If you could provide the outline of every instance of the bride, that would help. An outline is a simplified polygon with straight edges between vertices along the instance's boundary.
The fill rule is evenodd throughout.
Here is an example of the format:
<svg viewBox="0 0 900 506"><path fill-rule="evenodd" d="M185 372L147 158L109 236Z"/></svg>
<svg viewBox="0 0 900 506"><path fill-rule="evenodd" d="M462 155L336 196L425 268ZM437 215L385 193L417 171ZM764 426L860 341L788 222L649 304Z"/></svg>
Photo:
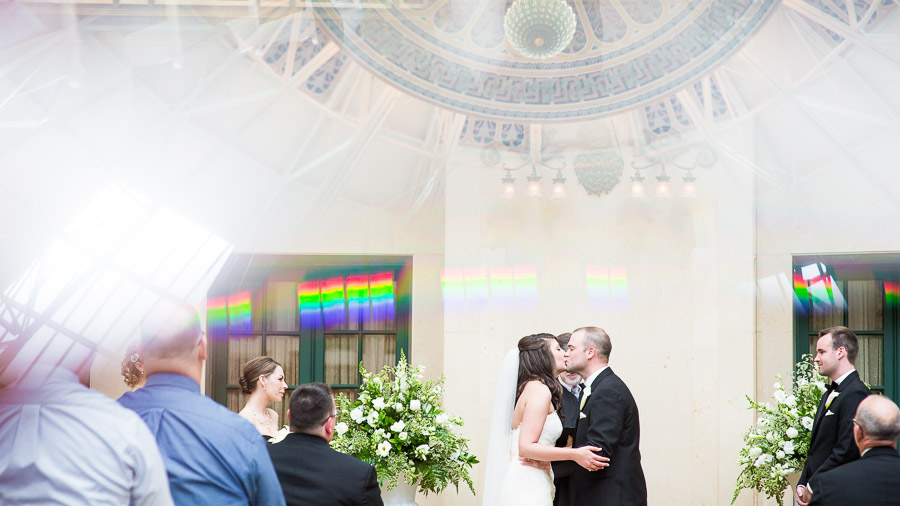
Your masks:
<svg viewBox="0 0 900 506"><path fill-rule="evenodd" d="M523 464L520 458L543 462L566 460L572 460L591 471L608 466L606 458L594 454L599 448L591 446L576 448L558 448L554 446L562 431L562 423L557 413L561 400L561 387L556 378L565 368L564 352L551 334L535 334L519 339L517 350L510 350L504 360L496 390L489 444L483 506L552 506L554 491L552 472L548 465L539 467Z"/></svg>

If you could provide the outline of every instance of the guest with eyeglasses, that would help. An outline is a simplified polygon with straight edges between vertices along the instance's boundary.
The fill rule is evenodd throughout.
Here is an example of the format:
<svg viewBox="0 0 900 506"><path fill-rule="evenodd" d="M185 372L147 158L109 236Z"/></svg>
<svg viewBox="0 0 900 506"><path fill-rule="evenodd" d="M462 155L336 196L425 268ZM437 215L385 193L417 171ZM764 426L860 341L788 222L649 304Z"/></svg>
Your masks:
<svg viewBox="0 0 900 506"><path fill-rule="evenodd" d="M288 416L290 423L290 432L282 441L267 445L288 506L311 505L383 505L374 467L353 457L333 450L329 445L334 435L338 414L330 387L321 383L313 383L299 386L291 396Z"/></svg>
<svg viewBox="0 0 900 506"><path fill-rule="evenodd" d="M897 450L897 441L900 436L900 409L889 398L878 395L870 395L860 403L853 421L853 432L855 444L861 456L858 460L839 466L829 471L816 474L809 482L814 491L810 506L849 506L853 505L882 506L896 505L900 500L900 455Z"/></svg>

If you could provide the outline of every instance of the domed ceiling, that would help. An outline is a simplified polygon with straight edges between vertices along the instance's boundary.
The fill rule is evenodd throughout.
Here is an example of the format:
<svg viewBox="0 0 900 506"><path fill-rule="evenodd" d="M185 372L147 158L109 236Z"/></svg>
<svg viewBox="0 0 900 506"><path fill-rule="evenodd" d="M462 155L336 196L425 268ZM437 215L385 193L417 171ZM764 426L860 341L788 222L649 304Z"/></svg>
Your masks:
<svg viewBox="0 0 900 506"><path fill-rule="evenodd" d="M358 9L349 1L329 0L314 9L326 31L363 64L393 84L436 103L467 113L485 117L539 121L597 117L632 107L672 91L727 57L765 18L775 4L775 0L722 2L710 0L681 1L673 0L570 1L576 15L575 38L560 55L546 60L531 60L514 54L504 40L503 21L507 2L432 0L417 6L386 5L385 9Z"/></svg>

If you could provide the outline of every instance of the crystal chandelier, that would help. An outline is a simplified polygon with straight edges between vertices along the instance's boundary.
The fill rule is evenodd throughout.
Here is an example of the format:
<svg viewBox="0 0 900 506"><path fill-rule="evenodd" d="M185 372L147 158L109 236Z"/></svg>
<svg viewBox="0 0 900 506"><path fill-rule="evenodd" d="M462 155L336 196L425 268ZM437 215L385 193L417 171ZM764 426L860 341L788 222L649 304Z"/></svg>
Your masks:
<svg viewBox="0 0 900 506"><path fill-rule="evenodd" d="M504 19L504 31L511 47L518 53L529 58L539 59L551 57L559 53L568 46L574 35L576 23L575 13L565 0L516 0L508 9Z"/></svg>

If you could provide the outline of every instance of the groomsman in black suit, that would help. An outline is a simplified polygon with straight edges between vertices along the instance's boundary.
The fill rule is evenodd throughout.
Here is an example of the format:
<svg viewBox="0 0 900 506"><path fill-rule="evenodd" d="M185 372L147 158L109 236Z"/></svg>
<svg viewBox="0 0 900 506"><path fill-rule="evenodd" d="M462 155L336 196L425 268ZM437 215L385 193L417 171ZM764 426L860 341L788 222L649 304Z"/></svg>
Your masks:
<svg viewBox="0 0 900 506"><path fill-rule="evenodd" d="M578 419L580 397L583 388L581 376L575 373L564 372L558 376L558 380L562 386L562 402L560 410L563 416L563 425L564 431L556 443L556 447L564 447L569 445L569 438L573 436ZM562 501L566 501L563 496L570 490L567 485L568 477L554 477L556 492L553 505L558 506ZM555 337L563 350L567 348L571 333L564 333Z"/></svg>
<svg viewBox="0 0 900 506"><path fill-rule="evenodd" d="M795 498L798 505L807 506L817 490L810 480L818 474L860 458L853 439L853 418L860 403L870 392L854 367L859 348L857 336L849 328L838 326L820 330L815 360L820 375L829 377L832 382L820 400L813 424L809 452L796 491Z"/></svg>
<svg viewBox="0 0 900 506"><path fill-rule="evenodd" d="M568 344L566 355L568 370L585 378L574 442L575 447L590 445L602 448L601 455L609 458L609 466L596 471L588 471L571 461L552 462L554 475L569 478L560 497L559 506L647 506L647 492L639 448L640 433L638 409L631 393L625 384L607 365L612 346L609 336L601 328L585 327L574 330Z"/></svg>
<svg viewBox="0 0 900 506"><path fill-rule="evenodd" d="M291 396L289 416L291 432L280 442L268 445L270 455L283 491L287 506L305 506L350 505L383 506L375 470L372 466L353 457L334 450L328 445L333 437L336 420L335 404L328 386L320 382L299 386Z"/></svg>
<svg viewBox="0 0 900 506"><path fill-rule="evenodd" d="M853 430L855 442L861 453L861 458L828 471L817 473L809 482L814 490L809 506L894 506L900 503L900 455L897 451L897 440L900 435L900 409L886 397L872 395L861 401L855 417Z"/></svg>

